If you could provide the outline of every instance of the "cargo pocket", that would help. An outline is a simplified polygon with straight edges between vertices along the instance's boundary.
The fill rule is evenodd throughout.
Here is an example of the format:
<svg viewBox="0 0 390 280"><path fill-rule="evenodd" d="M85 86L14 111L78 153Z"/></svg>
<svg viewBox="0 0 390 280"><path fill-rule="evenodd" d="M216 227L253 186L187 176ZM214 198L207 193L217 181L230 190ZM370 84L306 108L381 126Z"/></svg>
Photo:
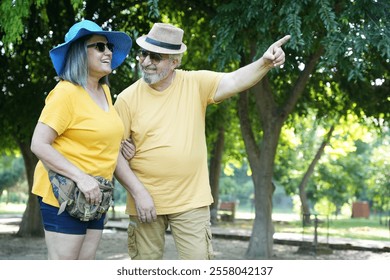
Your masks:
<svg viewBox="0 0 390 280"><path fill-rule="evenodd" d="M206 226L206 240L208 256L207 256L209 261L210 260L214 259L214 253L212 243L212 237L211 228L208 226Z"/></svg>
<svg viewBox="0 0 390 280"><path fill-rule="evenodd" d="M138 253L138 251L136 243L135 228L133 225L129 224L127 231L128 235L128 253L130 258L133 259Z"/></svg>

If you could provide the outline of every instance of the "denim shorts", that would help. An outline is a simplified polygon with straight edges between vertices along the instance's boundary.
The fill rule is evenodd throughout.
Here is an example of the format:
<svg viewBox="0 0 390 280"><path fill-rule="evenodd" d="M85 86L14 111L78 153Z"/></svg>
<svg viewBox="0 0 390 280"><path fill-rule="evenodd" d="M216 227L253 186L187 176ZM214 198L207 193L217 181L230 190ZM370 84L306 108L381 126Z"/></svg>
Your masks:
<svg viewBox="0 0 390 280"><path fill-rule="evenodd" d="M39 202L42 216L43 224L46 231L56 232L68 234L85 235L88 229L103 230L104 226L105 214L98 220L94 220L85 222L73 217L69 215L67 211L62 212L60 215L57 215L59 208L47 204L43 202L41 197L38 197Z"/></svg>

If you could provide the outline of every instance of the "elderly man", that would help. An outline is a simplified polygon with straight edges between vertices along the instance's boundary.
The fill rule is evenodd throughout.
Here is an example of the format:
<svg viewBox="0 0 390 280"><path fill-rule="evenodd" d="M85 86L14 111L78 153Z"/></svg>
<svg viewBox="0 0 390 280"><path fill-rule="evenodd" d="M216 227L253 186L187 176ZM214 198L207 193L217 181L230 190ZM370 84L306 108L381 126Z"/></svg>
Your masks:
<svg viewBox="0 0 390 280"><path fill-rule="evenodd" d="M290 36L286 36L273 44L269 48L259 60L230 73L222 73L210 71L186 71L177 69L180 65L182 56L188 47L182 42L184 30L168 24L156 23L147 35L142 36L136 40L141 49L138 55L139 65L143 78L126 88L117 98L115 106L125 126L125 139L132 139L124 142L122 152L129 161L131 168L147 190L154 202L154 206L142 207L134 200L132 194L128 195L126 213L130 215L131 222L128 229L128 244L129 254L132 259L163 259L165 229L170 227L180 259L211 259L213 254L211 239L209 206L213 201L209 184L205 132L205 115L207 106L224 100L251 87L260 81L271 68L282 65L286 58L281 46L289 40ZM129 142L133 142L136 148L135 156L130 160L134 147Z"/></svg>

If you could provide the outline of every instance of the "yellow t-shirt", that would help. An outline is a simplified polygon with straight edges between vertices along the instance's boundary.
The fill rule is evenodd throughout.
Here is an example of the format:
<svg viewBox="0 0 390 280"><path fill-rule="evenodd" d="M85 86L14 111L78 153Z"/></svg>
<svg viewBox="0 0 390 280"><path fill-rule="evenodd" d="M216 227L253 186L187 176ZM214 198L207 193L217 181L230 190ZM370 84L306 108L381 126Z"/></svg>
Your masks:
<svg viewBox="0 0 390 280"><path fill-rule="evenodd" d="M84 172L94 176L101 176L107 179L111 180L116 166L118 154L123 133L123 125L116 111L113 106L109 88L105 84L103 87L110 109L106 112L97 105L83 88L66 81L60 81L47 97L39 121L53 128L58 134L52 145L57 150L68 160ZM35 169L32 193L42 197L45 203L55 206L59 206L52 190L47 171L40 160Z"/></svg>
<svg viewBox="0 0 390 280"><path fill-rule="evenodd" d="M205 133L205 120L206 108L208 104L215 103L213 98L223 74L209 71L188 71L176 70L176 76L170 87L161 92L155 91L141 79L123 91L118 97L114 105L122 119L125 129L124 138L131 136L135 143L136 149L135 157L130 160L131 168L150 193L154 201L158 215L171 214L209 205L213 202L209 182ZM133 198L128 193L126 213L136 215Z"/></svg>

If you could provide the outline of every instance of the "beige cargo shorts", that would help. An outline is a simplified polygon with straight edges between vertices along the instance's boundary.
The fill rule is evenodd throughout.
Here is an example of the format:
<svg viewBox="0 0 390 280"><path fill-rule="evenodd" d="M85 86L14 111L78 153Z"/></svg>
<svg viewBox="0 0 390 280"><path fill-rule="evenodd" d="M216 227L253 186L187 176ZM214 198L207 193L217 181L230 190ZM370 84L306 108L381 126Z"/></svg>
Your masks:
<svg viewBox="0 0 390 280"><path fill-rule="evenodd" d="M208 206L199 208L180 213L165 215L157 215L157 221L150 223L140 223L136 216L130 216L130 222L128 228L128 252L131 259L138 260L158 260L163 259L165 244L165 235L168 228L169 227L175 242L178 258L182 260L208 260L213 258L212 237L210 226L210 212Z"/></svg>

